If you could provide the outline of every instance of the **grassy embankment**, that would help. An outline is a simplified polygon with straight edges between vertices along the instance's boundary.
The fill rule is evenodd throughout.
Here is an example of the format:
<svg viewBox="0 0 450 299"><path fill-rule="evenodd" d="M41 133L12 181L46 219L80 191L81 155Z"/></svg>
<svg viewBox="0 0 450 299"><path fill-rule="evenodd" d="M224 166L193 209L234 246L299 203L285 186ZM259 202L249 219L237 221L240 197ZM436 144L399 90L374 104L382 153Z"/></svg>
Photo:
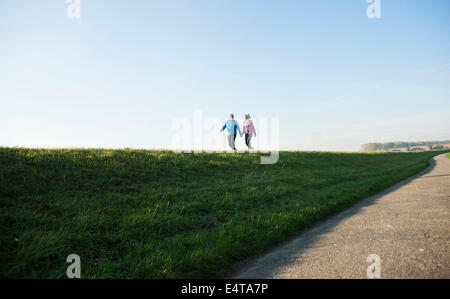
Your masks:
<svg viewBox="0 0 450 299"><path fill-rule="evenodd" d="M257 154L175 154L171 152L127 150L39 150L0 148L0 234L1 238L0 277L66 278L67 256L74 253L81 256L82 278L201 278L222 277L234 263L266 249L290 235L354 203L426 168L431 157L441 152L391 153L354 153L282 152L276 165L260 165Z"/></svg>

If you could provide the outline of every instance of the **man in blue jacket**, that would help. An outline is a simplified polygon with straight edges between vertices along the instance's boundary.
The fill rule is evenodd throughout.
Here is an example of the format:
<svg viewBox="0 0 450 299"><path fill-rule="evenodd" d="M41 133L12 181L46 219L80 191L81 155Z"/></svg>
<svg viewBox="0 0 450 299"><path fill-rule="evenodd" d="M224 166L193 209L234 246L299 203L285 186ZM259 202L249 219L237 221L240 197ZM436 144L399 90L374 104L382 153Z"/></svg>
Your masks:
<svg viewBox="0 0 450 299"><path fill-rule="evenodd" d="M221 130L220 132L223 132L226 128L228 132L228 143L232 150L237 150L235 146L235 141L238 131L240 135L242 135L238 122L234 119L234 115L230 113L229 119L224 125Z"/></svg>

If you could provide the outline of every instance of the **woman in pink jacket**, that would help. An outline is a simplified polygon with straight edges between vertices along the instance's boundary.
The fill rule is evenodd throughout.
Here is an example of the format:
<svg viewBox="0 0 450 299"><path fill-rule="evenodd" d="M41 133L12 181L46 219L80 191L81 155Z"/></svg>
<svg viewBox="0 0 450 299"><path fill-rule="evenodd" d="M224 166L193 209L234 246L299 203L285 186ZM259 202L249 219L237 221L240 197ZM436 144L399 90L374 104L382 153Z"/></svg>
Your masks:
<svg viewBox="0 0 450 299"><path fill-rule="evenodd" d="M253 149L251 145L251 141L253 134L256 138L256 131L250 116L249 114L246 114L244 115L245 119L242 132L245 134L245 142L247 146L249 149Z"/></svg>

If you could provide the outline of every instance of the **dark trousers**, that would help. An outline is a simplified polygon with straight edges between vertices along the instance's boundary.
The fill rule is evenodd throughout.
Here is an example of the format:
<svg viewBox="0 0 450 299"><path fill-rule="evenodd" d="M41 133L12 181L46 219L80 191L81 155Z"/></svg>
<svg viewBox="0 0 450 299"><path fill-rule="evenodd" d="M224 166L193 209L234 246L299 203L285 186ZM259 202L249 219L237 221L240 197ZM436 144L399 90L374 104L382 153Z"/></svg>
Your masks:
<svg viewBox="0 0 450 299"><path fill-rule="evenodd" d="M250 149L252 148L251 145L251 141L252 135L250 134L245 134L245 142L248 148Z"/></svg>

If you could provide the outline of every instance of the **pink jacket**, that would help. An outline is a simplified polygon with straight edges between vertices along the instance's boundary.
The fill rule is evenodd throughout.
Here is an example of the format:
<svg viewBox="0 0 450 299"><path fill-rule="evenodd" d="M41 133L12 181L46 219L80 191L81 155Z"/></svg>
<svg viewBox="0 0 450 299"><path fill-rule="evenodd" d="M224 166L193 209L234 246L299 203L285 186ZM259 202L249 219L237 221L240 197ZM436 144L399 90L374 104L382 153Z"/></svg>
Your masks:
<svg viewBox="0 0 450 299"><path fill-rule="evenodd" d="M252 120L248 119L250 120L244 121L243 130L241 131L245 134L249 134L253 133L256 137L256 131L254 126Z"/></svg>

